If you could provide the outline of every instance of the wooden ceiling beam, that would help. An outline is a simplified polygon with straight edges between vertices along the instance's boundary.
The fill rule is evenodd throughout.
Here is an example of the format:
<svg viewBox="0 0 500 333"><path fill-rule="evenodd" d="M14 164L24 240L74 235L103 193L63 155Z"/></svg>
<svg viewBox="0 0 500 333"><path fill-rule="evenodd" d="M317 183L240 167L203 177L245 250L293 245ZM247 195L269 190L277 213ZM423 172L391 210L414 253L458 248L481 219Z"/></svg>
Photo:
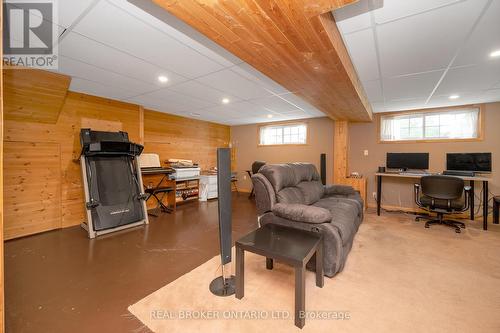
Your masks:
<svg viewBox="0 0 500 333"><path fill-rule="evenodd" d="M372 121L372 110L337 27L331 11L354 2L358 0L175 0L151 0L156 4L197 30L221 46L334 119L354 121Z"/></svg>

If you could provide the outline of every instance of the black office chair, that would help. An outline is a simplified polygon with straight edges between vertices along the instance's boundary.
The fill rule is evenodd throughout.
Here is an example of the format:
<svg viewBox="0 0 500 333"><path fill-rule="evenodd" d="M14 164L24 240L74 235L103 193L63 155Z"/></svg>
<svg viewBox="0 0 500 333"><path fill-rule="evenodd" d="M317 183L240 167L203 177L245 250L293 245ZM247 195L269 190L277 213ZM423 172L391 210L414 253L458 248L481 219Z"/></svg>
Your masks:
<svg viewBox="0 0 500 333"><path fill-rule="evenodd" d="M263 166L267 163L264 161L256 161L252 163L251 170L246 170L247 173L250 179L251 179L252 175L258 173L258 172L262 166ZM252 184L252 188L249 198L252 198L254 195L254 191L253 186Z"/></svg>
<svg viewBox="0 0 500 333"><path fill-rule="evenodd" d="M417 220L423 219L428 220L425 224L425 228L429 228L433 224L441 224L455 228L455 232L460 233L462 228L465 228L465 224L461 222L447 219L443 219L445 214L451 214L463 212L469 209L470 195L471 186L464 186L464 182L461 178L441 175L422 176L420 184L415 184L414 188L415 192L415 201L417 205L430 213L437 213L437 220L430 216L417 216Z"/></svg>

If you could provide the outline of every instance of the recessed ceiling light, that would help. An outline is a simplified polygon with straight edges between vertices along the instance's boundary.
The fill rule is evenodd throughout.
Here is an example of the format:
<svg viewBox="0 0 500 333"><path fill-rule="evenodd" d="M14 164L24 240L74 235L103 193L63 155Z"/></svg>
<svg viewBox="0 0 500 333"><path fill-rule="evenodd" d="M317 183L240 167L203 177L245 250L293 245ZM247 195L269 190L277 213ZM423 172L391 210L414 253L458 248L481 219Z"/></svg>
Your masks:
<svg viewBox="0 0 500 333"><path fill-rule="evenodd" d="M201 115L201 114L193 112L191 112L190 115L196 117L200 117Z"/></svg>
<svg viewBox="0 0 500 333"><path fill-rule="evenodd" d="M494 58L495 57L500 57L500 49L496 50L490 53L490 57Z"/></svg>
<svg viewBox="0 0 500 333"><path fill-rule="evenodd" d="M456 94L452 95L451 96L450 94L449 99L458 99L460 96Z"/></svg>
<svg viewBox="0 0 500 333"><path fill-rule="evenodd" d="M223 104L227 104L231 101L227 98L223 98L222 101Z"/></svg>
<svg viewBox="0 0 500 333"><path fill-rule="evenodd" d="M158 80L160 83L164 83L168 82L168 78L166 76L162 75L160 75L159 77L158 75Z"/></svg>
<svg viewBox="0 0 500 333"><path fill-rule="evenodd" d="M272 114L268 114L267 117L268 118L273 118L273 115Z"/></svg>

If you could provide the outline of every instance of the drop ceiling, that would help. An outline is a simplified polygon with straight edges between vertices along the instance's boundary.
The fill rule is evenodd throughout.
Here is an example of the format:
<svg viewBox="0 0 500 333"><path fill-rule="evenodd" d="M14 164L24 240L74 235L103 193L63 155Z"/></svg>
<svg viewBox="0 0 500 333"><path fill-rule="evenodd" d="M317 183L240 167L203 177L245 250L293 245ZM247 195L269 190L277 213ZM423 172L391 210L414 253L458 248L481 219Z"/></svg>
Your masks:
<svg viewBox="0 0 500 333"><path fill-rule="evenodd" d="M493 58L489 56L491 52L500 49L500 0L360 0L359 2L335 11L334 16L352 60L374 111L383 112L500 101L500 57ZM456 99L449 99L453 95L459 95Z"/></svg>
<svg viewBox="0 0 500 333"><path fill-rule="evenodd" d="M234 125L316 117L323 117L323 113L228 52L164 11L161 20L125 0L65 0L59 2L59 72L72 76L70 90L142 105L147 109L225 124ZM160 83L157 78L162 75L168 78L168 83ZM228 104L221 103L224 98L230 99Z"/></svg>

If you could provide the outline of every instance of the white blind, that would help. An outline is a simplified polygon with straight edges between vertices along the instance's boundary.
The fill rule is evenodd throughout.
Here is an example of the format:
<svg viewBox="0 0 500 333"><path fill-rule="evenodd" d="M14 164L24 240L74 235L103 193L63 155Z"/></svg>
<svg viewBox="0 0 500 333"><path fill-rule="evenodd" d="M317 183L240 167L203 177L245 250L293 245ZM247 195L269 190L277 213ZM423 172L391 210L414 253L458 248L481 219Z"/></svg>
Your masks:
<svg viewBox="0 0 500 333"><path fill-rule="evenodd" d="M436 112L418 112L406 114L385 115L381 117L380 126L380 141L386 141L425 140L442 139L463 139L478 138L479 132L479 108L471 108L469 109L453 109Z"/></svg>
<svg viewBox="0 0 500 333"><path fill-rule="evenodd" d="M293 144L306 144L307 136L307 126L304 122L299 124L292 124L276 125L264 126L260 128L260 145L270 145Z"/></svg>

